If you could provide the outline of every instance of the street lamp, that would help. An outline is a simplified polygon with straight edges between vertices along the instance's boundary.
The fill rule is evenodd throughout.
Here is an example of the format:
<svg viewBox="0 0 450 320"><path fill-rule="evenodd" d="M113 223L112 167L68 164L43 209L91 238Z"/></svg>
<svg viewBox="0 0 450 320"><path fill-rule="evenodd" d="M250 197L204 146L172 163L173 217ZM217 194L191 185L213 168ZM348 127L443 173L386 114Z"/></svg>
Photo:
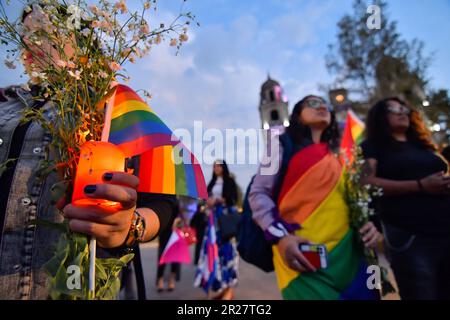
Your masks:
<svg viewBox="0 0 450 320"><path fill-rule="evenodd" d="M348 92L346 89L340 88L338 89L334 89L329 91L329 97L330 103L332 103L334 107L338 106L342 106L346 104L347 102Z"/></svg>
<svg viewBox="0 0 450 320"><path fill-rule="evenodd" d="M344 125L346 116L346 111L347 111L349 107L349 103L347 98L348 96L348 92L346 89L342 88L337 88L339 89L334 89L329 91L329 100L335 109L336 116L338 123L342 126Z"/></svg>
<svg viewBox="0 0 450 320"><path fill-rule="evenodd" d="M436 123L437 124L434 124L431 129L431 130L435 132L439 132L441 130L441 126L440 125Z"/></svg>

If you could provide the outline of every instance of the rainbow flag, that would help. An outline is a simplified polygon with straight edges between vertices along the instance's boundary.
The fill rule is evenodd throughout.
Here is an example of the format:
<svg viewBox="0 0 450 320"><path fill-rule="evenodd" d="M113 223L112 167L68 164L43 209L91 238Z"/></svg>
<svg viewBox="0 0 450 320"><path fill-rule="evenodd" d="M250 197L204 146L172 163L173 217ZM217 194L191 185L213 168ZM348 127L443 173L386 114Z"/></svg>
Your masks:
<svg viewBox="0 0 450 320"><path fill-rule="evenodd" d="M295 154L290 161L279 196L278 203L281 218L290 223L298 223L302 228L296 231L296 235L309 240L314 244L322 244L326 246L328 267L314 272L300 273L289 268L282 259L277 246L273 246L275 272L277 276L278 285L284 299L326 300L347 299L378 299L378 290L369 290L366 285L368 274L366 273L367 265L362 252L358 249L353 230L350 226L349 215L349 210L344 197L344 189L343 168L339 161L329 150L327 144L321 143L307 146Z"/></svg>
<svg viewBox="0 0 450 320"><path fill-rule="evenodd" d="M141 180L137 191L144 192L182 195L196 198L207 198L206 184L200 165L195 157L181 142L155 113L139 96L135 91L124 85L118 85L109 100L105 121L105 132L109 133L107 140L122 149L126 157L140 155L138 176Z"/></svg>
<svg viewBox="0 0 450 320"><path fill-rule="evenodd" d="M363 132L365 128L364 124L355 113L351 109L347 113L345 128L344 129L340 147L341 153L341 163L351 163L353 160L353 150L355 146L361 142Z"/></svg>

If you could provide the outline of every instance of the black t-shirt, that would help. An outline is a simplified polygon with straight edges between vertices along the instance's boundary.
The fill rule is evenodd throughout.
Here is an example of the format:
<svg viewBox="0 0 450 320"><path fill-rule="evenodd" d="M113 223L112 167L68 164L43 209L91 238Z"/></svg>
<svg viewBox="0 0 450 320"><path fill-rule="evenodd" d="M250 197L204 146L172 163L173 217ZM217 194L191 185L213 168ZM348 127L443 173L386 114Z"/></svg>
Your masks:
<svg viewBox="0 0 450 320"><path fill-rule="evenodd" d="M450 236L450 196L446 195L430 195L419 193L412 194L389 196L383 196L377 202L376 206L382 220L387 223L413 233L418 234L432 236ZM363 152L365 158L372 158L377 160L377 169L376 176L380 178L401 181L421 179L432 174L440 172L447 172L448 168L447 163L440 157L431 150L420 147L410 142L402 142L396 141L389 147L380 147L370 140L366 140L361 145Z"/></svg>

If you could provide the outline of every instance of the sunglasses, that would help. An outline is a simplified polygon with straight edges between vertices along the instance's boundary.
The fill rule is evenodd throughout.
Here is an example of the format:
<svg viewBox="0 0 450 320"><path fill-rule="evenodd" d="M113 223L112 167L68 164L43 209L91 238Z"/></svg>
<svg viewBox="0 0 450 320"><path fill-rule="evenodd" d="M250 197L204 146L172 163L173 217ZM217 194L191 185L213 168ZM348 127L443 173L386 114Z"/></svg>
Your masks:
<svg viewBox="0 0 450 320"><path fill-rule="evenodd" d="M409 115L411 112L411 110L407 107L403 105L390 105L392 106L388 106L387 111L394 114L404 114Z"/></svg>
<svg viewBox="0 0 450 320"><path fill-rule="evenodd" d="M322 100L318 99L310 99L306 100L304 105L307 107L314 109L317 109L321 107L322 106L326 106L327 110L331 112L333 109L333 107L329 104Z"/></svg>

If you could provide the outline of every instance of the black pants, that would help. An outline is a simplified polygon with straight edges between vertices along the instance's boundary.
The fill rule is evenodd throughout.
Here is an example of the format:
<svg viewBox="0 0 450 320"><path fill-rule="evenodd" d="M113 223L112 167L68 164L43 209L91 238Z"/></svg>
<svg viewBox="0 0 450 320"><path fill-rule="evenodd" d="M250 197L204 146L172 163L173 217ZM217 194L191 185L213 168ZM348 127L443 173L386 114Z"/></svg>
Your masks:
<svg viewBox="0 0 450 320"><path fill-rule="evenodd" d="M171 266L170 269L171 273L177 274L176 275L176 281L179 281L180 279L180 272L181 270L180 263L171 263L170 266ZM164 265L158 265L157 274L157 280L163 277L166 265L167 264L162 264Z"/></svg>
<svg viewBox="0 0 450 320"><path fill-rule="evenodd" d="M387 224L384 224L384 230L388 259L390 261L399 289L399 293L402 300L450 300L450 236L445 238L427 237L419 235L415 235Z"/></svg>

